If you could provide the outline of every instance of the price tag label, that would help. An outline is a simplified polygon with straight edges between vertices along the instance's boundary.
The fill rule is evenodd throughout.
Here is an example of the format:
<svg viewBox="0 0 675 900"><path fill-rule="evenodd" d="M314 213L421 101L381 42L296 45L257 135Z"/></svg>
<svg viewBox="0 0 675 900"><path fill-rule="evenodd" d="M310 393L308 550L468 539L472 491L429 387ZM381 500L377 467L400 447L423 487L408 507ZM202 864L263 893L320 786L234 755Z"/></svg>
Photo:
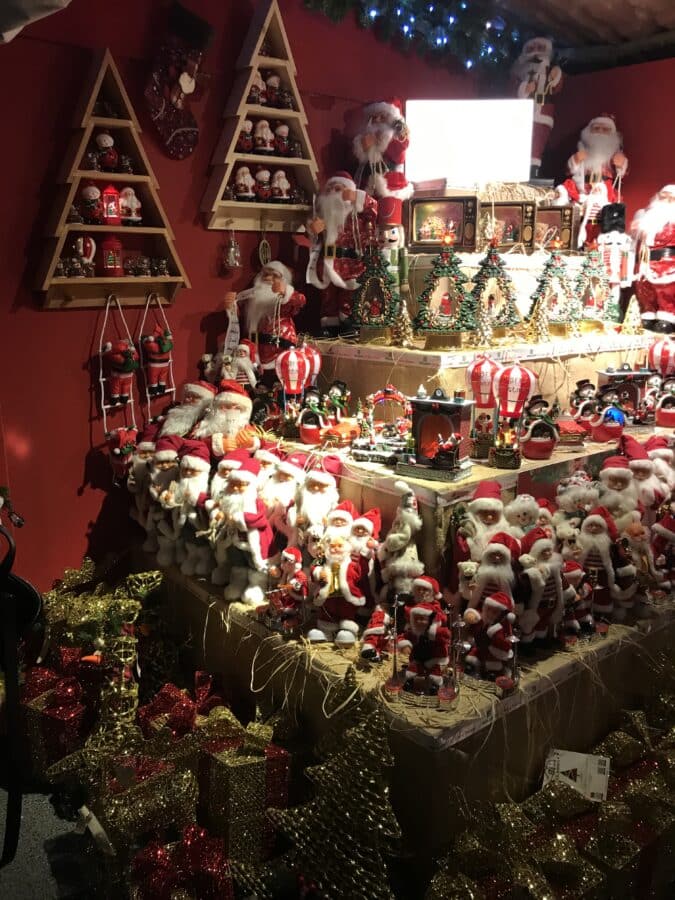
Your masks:
<svg viewBox="0 0 675 900"><path fill-rule="evenodd" d="M549 753L545 765L543 785L545 785L554 778L558 778L568 784L590 800L598 802L606 800L610 770L610 761L608 757L584 754L568 751L554 749Z"/></svg>

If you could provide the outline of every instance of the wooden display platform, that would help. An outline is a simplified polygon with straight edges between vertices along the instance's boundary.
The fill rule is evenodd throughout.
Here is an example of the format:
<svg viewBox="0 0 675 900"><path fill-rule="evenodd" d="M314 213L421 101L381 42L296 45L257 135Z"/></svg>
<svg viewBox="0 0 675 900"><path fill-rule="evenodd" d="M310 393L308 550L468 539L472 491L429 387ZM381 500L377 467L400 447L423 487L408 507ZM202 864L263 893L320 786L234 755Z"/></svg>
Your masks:
<svg viewBox="0 0 675 900"><path fill-rule="evenodd" d="M457 813L458 797L483 800L521 799L539 786L546 756L551 748L585 751L618 724L621 709L634 705L651 690L657 690L656 657L675 639L675 607L670 600L635 627L612 625L608 636L533 663L523 663L520 689L508 698L498 700L493 684L468 677L462 680L459 700L452 710L412 707L400 699L388 700L381 687L391 671L391 661L375 666L360 662L357 649L342 651L331 646L286 640L264 627L250 608L223 602L221 591L171 569L166 576L172 625L191 637L196 665L221 673L234 689L284 704L305 727L309 738L316 739L327 729L331 707L347 668L355 662L359 695L354 702L382 703L391 724L391 744L398 763L393 771L392 799L411 852L432 851L450 838Z"/></svg>

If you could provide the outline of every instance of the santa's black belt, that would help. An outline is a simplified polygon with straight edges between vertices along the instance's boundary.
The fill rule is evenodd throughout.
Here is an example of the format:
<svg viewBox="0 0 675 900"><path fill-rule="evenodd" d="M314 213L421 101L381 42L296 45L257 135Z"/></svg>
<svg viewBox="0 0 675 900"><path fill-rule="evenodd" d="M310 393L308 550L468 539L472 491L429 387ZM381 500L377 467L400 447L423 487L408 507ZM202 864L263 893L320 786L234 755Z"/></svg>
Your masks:
<svg viewBox="0 0 675 900"><path fill-rule="evenodd" d="M289 349L296 346L296 343L280 337L276 337L269 334L258 334L257 339L258 344L267 345L273 345L285 349Z"/></svg>
<svg viewBox="0 0 675 900"><path fill-rule="evenodd" d="M336 247L335 245L327 245L324 249L324 258L336 258L338 259L343 258L356 259L357 255L356 250L353 248Z"/></svg>
<svg viewBox="0 0 675 900"><path fill-rule="evenodd" d="M675 246L669 246L650 251L649 257L650 261L656 261L675 257Z"/></svg>

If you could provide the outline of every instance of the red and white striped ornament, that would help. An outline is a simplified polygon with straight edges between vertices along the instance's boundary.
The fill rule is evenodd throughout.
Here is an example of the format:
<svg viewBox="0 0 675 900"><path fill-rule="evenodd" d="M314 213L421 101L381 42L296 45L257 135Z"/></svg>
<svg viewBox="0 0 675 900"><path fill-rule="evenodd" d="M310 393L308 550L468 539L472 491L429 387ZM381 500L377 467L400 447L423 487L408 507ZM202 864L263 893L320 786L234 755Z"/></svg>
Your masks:
<svg viewBox="0 0 675 900"><path fill-rule="evenodd" d="M310 364L306 355L300 349L292 348L280 353L277 357L275 363L275 370L285 392L292 395L301 394L305 387L310 369Z"/></svg>
<svg viewBox="0 0 675 900"><path fill-rule="evenodd" d="M499 369L494 378L493 387L499 406L499 416L506 418L519 418L522 414L525 405L535 392L537 377L535 373L517 363Z"/></svg>
<svg viewBox="0 0 675 900"><path fill-rule="evenodd" d="M309 365L309 372L307 377L306 386L314 385L322 367L322 357L319 351L313 346L303 343L299 349L304 354L308 361Z"/></svg>
<svg viewBox="0 0 675 900"><path fill-rule="evenodd" d="M468 365L466 372L466 378L467 388L471 391L477 408L493 408L496 404L494 389L494 380L496 375L503 367L488 356L481 354L475 358L473 362Z"/></svg>
<svg viewBox="0 0 675 900"><path fill-rule="evenodd" d="M664 338L653 342L649 348L648 353L648 364L649 368L665 376L675 373L675 342L667 338Z"/></svg>

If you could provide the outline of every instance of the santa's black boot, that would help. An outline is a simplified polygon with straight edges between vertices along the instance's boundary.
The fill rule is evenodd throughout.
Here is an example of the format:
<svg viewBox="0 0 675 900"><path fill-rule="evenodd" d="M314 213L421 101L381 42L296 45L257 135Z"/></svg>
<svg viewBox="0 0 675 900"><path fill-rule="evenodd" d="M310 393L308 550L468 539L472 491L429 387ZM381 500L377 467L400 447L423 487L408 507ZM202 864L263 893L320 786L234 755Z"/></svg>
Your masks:
<svg viewBox="0 0 675 900"><path fill-rule="evenodd" d="M655 333L666 334L672 334L675 330L675 323L668 322L657 318L652 329Z"/></svg>
<svg viewBox="0 0 675 900"><path fill-rule="evenodd" d="M354 338L358 336L358 330L354 324L350 319L346 319L340 323L339 328L339 336L343 338Z"/></svg>
<svg viewBox="0 0 675 900"><path fill-rule="evenodd" d="M360 654L361 658L370 662L381 662L381 657L377 651L372 645L367 644L363 646Z"/></svg>

